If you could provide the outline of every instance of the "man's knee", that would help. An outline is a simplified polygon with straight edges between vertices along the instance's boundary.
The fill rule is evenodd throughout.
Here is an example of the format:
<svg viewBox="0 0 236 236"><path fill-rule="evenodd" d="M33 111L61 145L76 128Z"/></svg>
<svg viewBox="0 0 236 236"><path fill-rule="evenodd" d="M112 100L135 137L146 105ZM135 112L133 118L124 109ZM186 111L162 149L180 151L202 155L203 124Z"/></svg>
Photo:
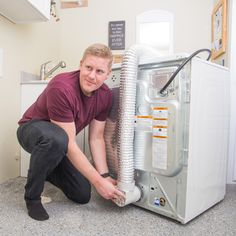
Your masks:
<svg viewBox="0 0 236 236"><path fill-rule="evenodd" d="M78 193L68 196L68 198L77 203L81 204L85 204L89 202L91 198L91 191L81 192L80 190Z"/></svg>
<svg viewBox="0 0 236 236"><path fill-rule="evenodd" d="M51 138L51 144L53 148L53 149L67 153L65 152L67 152L68 144L68 136L64 130L62 130L60 131L62 132L58 133L52 137Z"/></svg>
<svg viewBox="0 0 236 236"><path fill-rule="evenodd" d="M40 145L42 147L44 147L44 150L49 149L47 150L53 153L62 153L64 156L67 152L68 144L68 136L64 130L62 128L53 126L55 127L49 132L43 132L42 135L40 142L37 144Z"/></svg>
<svg viewBox="0 0 236 236"><path fill-rule="evenodd" d="M81 186L81 181L79 185L78 183L78 186L74 185L70 187L67 191L67 197L73 201L80 204L85 204L89 202L91 197L91 186L89 182L84 182Z"/></svg>

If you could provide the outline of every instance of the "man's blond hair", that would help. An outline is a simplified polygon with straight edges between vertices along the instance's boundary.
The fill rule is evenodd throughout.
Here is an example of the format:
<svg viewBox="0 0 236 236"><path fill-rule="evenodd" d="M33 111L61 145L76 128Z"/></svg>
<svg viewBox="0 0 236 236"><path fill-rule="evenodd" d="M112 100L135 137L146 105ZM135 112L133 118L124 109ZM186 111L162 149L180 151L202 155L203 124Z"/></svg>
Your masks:
<svg viewBox="0 0 236 236"><path fill-rule="evenodd" d="M106 45L97 43L90 46L85 50L83 55L82 60L86 60L84 59L89 55L100 57L105 59L109 59L109 65L108 63L109 69L110 69L112 65L113 60L113 56L111 50Z"/></svg>

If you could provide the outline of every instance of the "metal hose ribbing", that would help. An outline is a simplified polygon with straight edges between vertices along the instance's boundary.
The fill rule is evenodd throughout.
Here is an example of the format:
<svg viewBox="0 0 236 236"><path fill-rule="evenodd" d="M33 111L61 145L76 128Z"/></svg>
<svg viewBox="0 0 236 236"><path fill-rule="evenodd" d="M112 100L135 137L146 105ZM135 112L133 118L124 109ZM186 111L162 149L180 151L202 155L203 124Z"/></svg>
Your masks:
<svg viewBox="0 0 236 236"><path fill-rule="evenodd" d="M136 83L138 62L137 49L135 45L125 52L121 68L120 83L119 105L118 114L118 141L117 145L118 161L118 182L129 186L134 187L134 157L133 150L134 128L135 109L136 93Z"/></svg>
<svg viewBox="0 0 236 236"><path fill-rule="evenodd" d="M118 171L118 188L127 194L126 195L125 199L118 199L114 202L120 206L123 206L128 204L139 200L141 196L141 192L139 188L135 186L134 175L134 129L136 102L136 88L138 69L139 59L141 55L145 60L156 59L161 55L155 50L147 46L141 45L134 45L127 50L124 55L123 60L121 67L120 82L119 98L118 119L118 123L117 130L118 128L117 143Z"/></svg>

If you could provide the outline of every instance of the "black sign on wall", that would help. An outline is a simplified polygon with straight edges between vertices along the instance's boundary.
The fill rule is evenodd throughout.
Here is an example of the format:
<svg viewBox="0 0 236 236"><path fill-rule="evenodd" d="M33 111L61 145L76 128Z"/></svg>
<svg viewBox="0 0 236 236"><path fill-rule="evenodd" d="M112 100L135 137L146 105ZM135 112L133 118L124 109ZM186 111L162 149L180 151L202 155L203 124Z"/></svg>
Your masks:
<svg viewBox="0 0 236 236"><path fill-rule="evenodd" d="M125 49L125 21L112 21L110 22L109 23L109 46L111 50L121 50Z"/></svg>

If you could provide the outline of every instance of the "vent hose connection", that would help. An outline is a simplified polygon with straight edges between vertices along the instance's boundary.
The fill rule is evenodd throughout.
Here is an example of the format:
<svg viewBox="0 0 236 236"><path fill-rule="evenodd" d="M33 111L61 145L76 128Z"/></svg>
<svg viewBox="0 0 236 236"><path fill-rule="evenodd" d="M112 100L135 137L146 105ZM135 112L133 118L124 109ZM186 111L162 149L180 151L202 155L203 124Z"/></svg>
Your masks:
<svg viewBox="0 0 236 236"><path fill-rule="evenodd" d="M140 54L142 57L149 56L160 56L157 51L147 46L141 45L133 45L126 51L124 55L123 60L121 67L120 84L119 105L118 112L118 142L117 146L118 162L118 189L122 191L125 195L125 199L117 199L113 201L119 206L124 206L131 203L139 200L141 196L141 190L135 185L134 176L134 153L133 149L134 135L135 110L136 96L136 85L138 69L139 60Z"/></svg>

